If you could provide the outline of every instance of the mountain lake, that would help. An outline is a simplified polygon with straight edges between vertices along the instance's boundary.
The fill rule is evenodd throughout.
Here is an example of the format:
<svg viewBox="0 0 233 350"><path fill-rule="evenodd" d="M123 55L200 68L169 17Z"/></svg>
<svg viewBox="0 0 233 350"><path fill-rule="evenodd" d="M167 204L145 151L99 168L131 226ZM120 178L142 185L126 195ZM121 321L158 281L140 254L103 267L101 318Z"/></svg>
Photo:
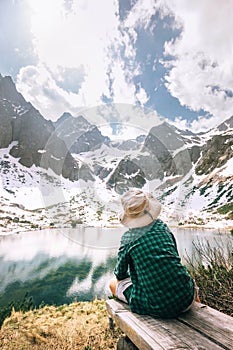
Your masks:
<svg viewBox="0 0 233 350"><path fill-rule="evenodd" d="M51 229L21 233L13 235L0 236L0 308L6 307L9 303L22 301L29 297L35 306L47 304L59 305L76 301L89 301L95 298L105 298L109 296L108 281L113 275L117 252L121 236L126 228L104 228L84 227L80 226L74 229ZM230 233L222 233L212 229L190 229L172 228L181 258L185 263L185 257L192 257L194 253L194 244L202 244L208 241L211 247L221 246L226 252L228 242L233 241Z"/></svg>

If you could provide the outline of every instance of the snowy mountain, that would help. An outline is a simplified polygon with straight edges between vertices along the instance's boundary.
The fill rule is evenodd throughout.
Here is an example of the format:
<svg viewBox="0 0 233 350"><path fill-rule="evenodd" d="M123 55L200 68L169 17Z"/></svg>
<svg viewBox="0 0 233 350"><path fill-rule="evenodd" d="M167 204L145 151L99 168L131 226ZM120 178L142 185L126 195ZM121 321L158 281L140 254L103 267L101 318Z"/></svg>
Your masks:
<svg viewBox="0 0 233 350"><path fill-rule="evenodd" d="M75 117L66 112L55 122L48 121L29 103L17 91L11 77L0 77L0 172L1 176L0 189L1 204L0 213L0 228L1 232L17 231L41 227L73 227L78 224L105 225L109 226L118 224L117 216L120 209L119 195L131 187L143 188L155 194L163 204L163 216L175 224L181 224L217 225L221 226L225 219L228 226L232 225L233 209L233 116L217 127L205 133L195 134L188 130L181 130L166 122L152 127L147 134L118 141L103 135L96 125L91 123L81 115Z"/></svg>
<svg viewBox="0 0 233 350"><path fill-rule="evenodd" d="M45 119L31 104L26 102L22 95L17 92L15 85L10 77L0 77L0 148L8 147L13 142L15 142L11 148L9 153L14 157L19 159L19 163L29 168L34 165L47 169L52 169L55 173L71 180L76 180L80 178L78 163L77 163L68 150L64 141L56 135L54 126L52 122Z"/></svg>
<svg viewBox="0 0 233 350"><path fill-rule="evenodd" d="M81 115L75 118L69 113L65 113L54 123L55 127L55 132L58 137L64 141L67 147L71 153L76 153L87 152L93 149L101 147L102 144L110 141L108 137L104 137L96 126L91 124Z"/></svg>

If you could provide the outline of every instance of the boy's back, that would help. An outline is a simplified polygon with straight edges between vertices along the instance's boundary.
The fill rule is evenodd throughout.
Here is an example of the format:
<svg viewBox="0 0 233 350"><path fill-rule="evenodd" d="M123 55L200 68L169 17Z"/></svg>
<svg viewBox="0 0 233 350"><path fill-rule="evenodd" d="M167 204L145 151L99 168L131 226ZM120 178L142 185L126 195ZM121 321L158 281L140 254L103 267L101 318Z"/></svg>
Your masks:
<svg viewBox="0 0 233 350"><path fill-rule="evenodd" d="M174 236L165 223L157 219L147 226L129 229L122 237L119 251L117 264L114 272L118 280L122 280L126 278L130 275L132 285L126 290L124 294L132 310L141 314L151 314L155 316L169 317L173 317L185 309L192 303L194 295L194 283L186 269L181 263Z"/></svg>

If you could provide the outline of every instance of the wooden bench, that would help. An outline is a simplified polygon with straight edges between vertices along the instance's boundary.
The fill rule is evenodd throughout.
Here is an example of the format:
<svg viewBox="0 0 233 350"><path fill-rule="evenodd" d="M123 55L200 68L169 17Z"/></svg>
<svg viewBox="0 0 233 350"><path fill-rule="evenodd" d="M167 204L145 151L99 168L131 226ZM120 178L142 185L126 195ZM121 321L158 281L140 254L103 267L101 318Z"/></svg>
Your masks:
<svg viewBox="0 0 233 350"><path fill-rule="evenodd" d="M229 350L233 350L233 318L203 304L197 302L189 311L174 319L156 319L149 316L139 315L131 312L127 304L113 299L106 300L106 305L110 318L110 324L116 324L130 340L135 345L126 345L127 341L118 340L117 349L161 350L187 349L198 350L218 350L222 349Z"/></svg>

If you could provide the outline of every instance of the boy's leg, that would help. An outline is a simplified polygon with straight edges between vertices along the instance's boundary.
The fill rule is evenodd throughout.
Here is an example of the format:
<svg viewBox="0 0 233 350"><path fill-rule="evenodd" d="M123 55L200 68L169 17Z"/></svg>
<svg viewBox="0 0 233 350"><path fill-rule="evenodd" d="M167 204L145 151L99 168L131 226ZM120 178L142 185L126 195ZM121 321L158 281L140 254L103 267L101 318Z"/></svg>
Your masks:
<svg viewBox="0 0 233 350"><path fill-rule="evenodd" d="M111 291L111 292L114 296L118 296L116 294L116 290L118 282L118 280L114 277L110 280L109 285L109 287Z"/></svg>
<svg viewBox="0 0 233 350"><path fill-rule="evenodd" d="M118 299L127 303L127 301L124 295L124 291L133 284L130 278L127 278L123 280L117 280L115 277L110 280L109 287L113 295L118 298Z"/></svg>
<svg viewBox="0 0 233 350"><path fill-rule="evenodd" d="M199 295L199 289L195 283L195 301L201 303Z"/></svg>

